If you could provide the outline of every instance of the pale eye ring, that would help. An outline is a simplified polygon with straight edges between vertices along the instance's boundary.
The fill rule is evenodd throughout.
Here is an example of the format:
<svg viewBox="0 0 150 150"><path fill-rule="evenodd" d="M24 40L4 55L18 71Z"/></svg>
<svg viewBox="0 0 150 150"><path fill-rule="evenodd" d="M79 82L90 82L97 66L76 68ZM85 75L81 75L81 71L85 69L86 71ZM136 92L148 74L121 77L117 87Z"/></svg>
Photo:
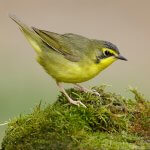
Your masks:
<svg viewBox="0 0 150 150"><path fill-rule="evenodd" d="M104 50L104 55L107 56L112 56L112 53L107 50L105 52Z"/></svg>

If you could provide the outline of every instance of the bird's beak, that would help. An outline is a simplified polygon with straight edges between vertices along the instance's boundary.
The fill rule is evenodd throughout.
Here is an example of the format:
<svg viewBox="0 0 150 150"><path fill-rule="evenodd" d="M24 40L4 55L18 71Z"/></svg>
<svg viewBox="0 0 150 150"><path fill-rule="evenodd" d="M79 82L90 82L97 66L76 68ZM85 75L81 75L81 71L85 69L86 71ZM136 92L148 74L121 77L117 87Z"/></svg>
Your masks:
<svg viewBox="0 0 150 150"><path fill-rule="evenodd" d="M119 55L115 57L121 60L127 61L127 59L121 55L119 53Z"/></svg>

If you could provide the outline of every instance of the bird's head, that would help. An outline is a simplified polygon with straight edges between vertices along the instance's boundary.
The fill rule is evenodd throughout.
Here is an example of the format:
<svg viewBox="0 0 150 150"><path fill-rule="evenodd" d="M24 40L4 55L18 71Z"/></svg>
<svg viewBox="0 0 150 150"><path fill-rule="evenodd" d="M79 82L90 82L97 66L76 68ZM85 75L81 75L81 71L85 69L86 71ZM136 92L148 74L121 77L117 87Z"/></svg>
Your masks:
<svg viewBox="0 0 150 150"><path fill-rule="evenodd" d="M127 61L127 59L120 54L119 50L116 45L112 44L111 42L105 41L98 41L98 42L100 46L99 53L97 57L97 60L96 60L98 64L101 63L99 64L103 64L104 68L105 68L111 64L115 61L119 59L122 60Z"/></svg>
<svg viewBox="0 0 150 150"><path fill-rule="evenodd" d="M112 44L111 42L105 41L101 41L102 46L101 50L103 55L105 58L112 57L113 55L113 57L118 59L127 61L127 59L120 54L119 50L116 45Z"/></svg>

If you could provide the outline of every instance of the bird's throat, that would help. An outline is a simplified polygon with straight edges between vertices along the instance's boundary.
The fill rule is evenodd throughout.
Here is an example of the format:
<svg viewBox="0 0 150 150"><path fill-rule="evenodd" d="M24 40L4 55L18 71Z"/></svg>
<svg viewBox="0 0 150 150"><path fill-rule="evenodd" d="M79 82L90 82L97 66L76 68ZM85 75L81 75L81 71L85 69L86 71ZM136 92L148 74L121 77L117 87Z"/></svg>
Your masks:
<svg viewBox="0 0 150 150"><path fill-rule="evenodd" d="M109 58L102 59L98 65L99 70L100 72L106 68L118 59L116 58L112 56L113 57L107 57Z"/></svg>

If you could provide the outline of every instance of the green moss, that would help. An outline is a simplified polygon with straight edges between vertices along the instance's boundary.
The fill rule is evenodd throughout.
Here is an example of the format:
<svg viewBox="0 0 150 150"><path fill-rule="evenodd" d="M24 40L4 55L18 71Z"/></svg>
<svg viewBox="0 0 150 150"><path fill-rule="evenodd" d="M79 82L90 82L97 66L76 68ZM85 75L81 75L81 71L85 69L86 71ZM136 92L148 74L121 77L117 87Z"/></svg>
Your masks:
<svg viewBox="0 0 150 150"><path fill-rule="evenodd" d="M150 102L144 99L143 96L134 89L129 89L135 96L134 98L130 99L123 98L123 97L114 93L106 92L104 85L100 87L94 87L101 95L100 97L87 93L81 92L77 90L73 89L68 89L67 91L72 98L77 100L81 100L88 108L79 107L69 104L64 96L62 95L59 96L57 102L52 105L49 105L43 108L42 108L41 104L36 107L31 114L21 116L15 119L10 122L6 131L6 134L3 140L2 145L2 150L84 150L82 149L91 150L127 150L138 149L142 150L146 149L150 149L150 127L149 129L150 121Z"/></svg>

